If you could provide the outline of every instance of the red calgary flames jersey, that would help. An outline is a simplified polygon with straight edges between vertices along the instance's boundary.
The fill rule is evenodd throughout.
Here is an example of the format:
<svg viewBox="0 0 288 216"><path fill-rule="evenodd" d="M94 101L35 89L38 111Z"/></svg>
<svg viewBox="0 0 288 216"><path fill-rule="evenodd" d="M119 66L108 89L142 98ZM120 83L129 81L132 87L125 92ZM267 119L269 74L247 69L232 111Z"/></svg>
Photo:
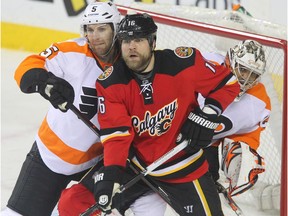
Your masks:
<svg viewBox="0 0 288 216"><path fill-rule="evenodd" d="M154 51L155 63L153 70L149 73L145 75L137 75L128 68L122 59L120 60L101 75L98 79L96 85L99 101L99 111L98 115L101 131L101 140L104 146L104 163L106 166L111 165L118 165L125 166L130 148L132 144L137 158L137 163L147 166L176 146L175 142L183 122L187 119L188 113L198 106L197 96L200 92L206 99L206 104L210 104L223 110L232 102L239 92L239 86L235 77L229 70L222 66L212 64L206 61L197 49L188 47L180 47L175 50ZM178 154L150 175L153 175L168 179L175 179L172 181L189 181L197 178L204 174L207 170L207 164L203 156L203 151L201 150L193 155L188 155L183 151Z"/></svg>

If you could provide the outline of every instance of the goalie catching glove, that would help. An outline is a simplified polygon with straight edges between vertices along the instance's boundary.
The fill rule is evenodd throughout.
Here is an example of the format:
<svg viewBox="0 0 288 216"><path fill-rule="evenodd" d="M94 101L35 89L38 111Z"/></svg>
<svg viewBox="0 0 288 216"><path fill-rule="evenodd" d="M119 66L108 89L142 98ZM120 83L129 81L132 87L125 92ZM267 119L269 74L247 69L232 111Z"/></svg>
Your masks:
<svg viewBox="0 0 288 216"><path fill-rule="evenodd" d="M25 93L32 93L37 92L41 94L44 98L50 101L54 108L59 109L63 112L65 112L69 109L66 107L67 103L73 103L75 95L74 90L70 83L63 79L56 76L52 73L48 72L44 69L40 68L35 68L26 72L23 76L21 80L20 86L21 90Z"/></svg>
<svg viewBox="0 0 288 216"><path fill-rule="evenodd" d="M195 111L190 112L187 119L184 123L177 138L176 143L179 144L183 142L184 140L188 140L188 145L185 150L189 153L194 153L198 151L202 148L206 147L210 144L214 134L214 130L216 129L219 124L217 121L218 120L218 116L215 111L211 108L206 107L206 111L204 106L203 112L200 108L201 107L197 107L193 110Z"/></svg>

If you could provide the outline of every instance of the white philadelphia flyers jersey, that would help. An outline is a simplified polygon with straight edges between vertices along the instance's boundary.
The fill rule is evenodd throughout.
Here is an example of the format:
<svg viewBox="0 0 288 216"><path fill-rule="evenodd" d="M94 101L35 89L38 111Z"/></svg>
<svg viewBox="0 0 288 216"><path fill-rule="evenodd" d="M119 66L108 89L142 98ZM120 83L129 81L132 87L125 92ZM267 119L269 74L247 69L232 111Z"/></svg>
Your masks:
<svg viewBox="0 0 288 216"><path fill-rule="evenodd" d="M232 139L235 141L241 141L247 143L251 147L256 150L260 143L260 135L261 131L265 129L267 123L270 116L271 108L270 99L266 91L265 86L261 83L259 83L250 89L243 95L239 101L235 101L229 105L223 113L221 117L221 123L219 127L215 130L215 134L213 138L212 144L225 137ZM202 53L205 58L215 63L216 62L219 64L223 64L225 57L215 53ZM203 105L204 98L200 95L198 98L199 103Z"/></svg>
<svg viewBox="0 0 288 216"><path fill-rule="evenodd" d="M42 158L46 165L54 172L69 175L85 170L96 164L102 156L103 149L99 138L69 109L65 114L51 105L45 118L44 119L36 137L36 141ZM28 57L20 64L15 73L15 78L19 86L22 77L29 69L36 68L43 68L57 76L67 80L73 86L75 93L74 105L94 124L99 128L97 117L97 103L95 83L97 78L103 71L103 63L94 57L88 46L85 38L79 38L74 40L54 44L39 55L32 55Z"/></svg>

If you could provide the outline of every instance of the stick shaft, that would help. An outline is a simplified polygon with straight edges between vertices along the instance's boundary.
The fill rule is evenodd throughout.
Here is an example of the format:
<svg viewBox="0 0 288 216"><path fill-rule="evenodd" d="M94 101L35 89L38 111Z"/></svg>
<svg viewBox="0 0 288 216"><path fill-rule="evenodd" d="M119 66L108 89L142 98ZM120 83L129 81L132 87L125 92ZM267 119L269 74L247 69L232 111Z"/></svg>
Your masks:
<svg viewBox="0 0 288 216"><path fill-rule="evenodd" d="M128 182L120 187L120 192L122 192L136 183L141 179L153 190L157 193L170 205L172 204L171 201L166 193L162 190L156 187L144 177L154 170L162 164L171 158L182 150L188 145L188 141L184 140L184 141L166 153L151 164L144 170L141 172ZM99 136L99 129L89 120L72 104L68 103L66 106L84 123L98 136ZM80 215L81 216L88 216L99 208L97 204L96 204L94 205L93 205Z"/></svg>
<svg viewBox="0 0 288 216"><path fill-rule="evenodd" d="M156 184L154 181L149 178L145 176L144 175L141 179L142 181L156 193L168 204L172 207L172 203L168 195L164 192L162 188L161 188L157 185ZM141 171L135 167L130 163L129 164L131 169L137 174Z"/></svg>
<svg viewBox="0 0 288 216"><path fill-rule="evenodd" d="M188 145L188 141L186 140L184 140L184 141L166 153L151 164L144 170L128 182L125 184L120 186L120 193L121 193L136 183L154 170L165 162L184 149ZM97 203L93 205L80 215L81 216L88 216L92 213L100 208L98 204Z"/></svg>
<svg viewBox="0 0 288 216"><path fill-rule="evenodd" d="M67 106L81 121L82 119L82 122L88 126L99 138L99 129L85 116L72 104L68 103Z"/></svg>
<svg viewBox="0 0 288 216"><path fill-rule="evenodd" d="M162 164L174 156L181 151L188 145L188 141L186 140L183 141L183 142L179 144L175 147L166 153L151 164L144 170L144 176L151 173L154 170Z"/></svg>

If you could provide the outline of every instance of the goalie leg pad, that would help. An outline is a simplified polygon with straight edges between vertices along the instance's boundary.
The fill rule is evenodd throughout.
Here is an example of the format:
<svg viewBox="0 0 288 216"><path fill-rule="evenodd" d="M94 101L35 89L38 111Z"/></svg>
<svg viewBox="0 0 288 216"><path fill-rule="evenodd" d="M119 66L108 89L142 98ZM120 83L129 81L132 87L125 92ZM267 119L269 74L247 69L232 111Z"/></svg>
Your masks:
<svg viewBox="0 0 288 216"><path fill-rule="evenodd" d="M253 186L256 182L258 178L258 174L265 172L264 163L264 159L254 150L249 147L250 146L243 142L234 142L233 140L225 138L223 144L221 168L224 172L224 174L229 181L230 185L229 186L229 192L231 196L235 196L244 192Z"/></svg>

